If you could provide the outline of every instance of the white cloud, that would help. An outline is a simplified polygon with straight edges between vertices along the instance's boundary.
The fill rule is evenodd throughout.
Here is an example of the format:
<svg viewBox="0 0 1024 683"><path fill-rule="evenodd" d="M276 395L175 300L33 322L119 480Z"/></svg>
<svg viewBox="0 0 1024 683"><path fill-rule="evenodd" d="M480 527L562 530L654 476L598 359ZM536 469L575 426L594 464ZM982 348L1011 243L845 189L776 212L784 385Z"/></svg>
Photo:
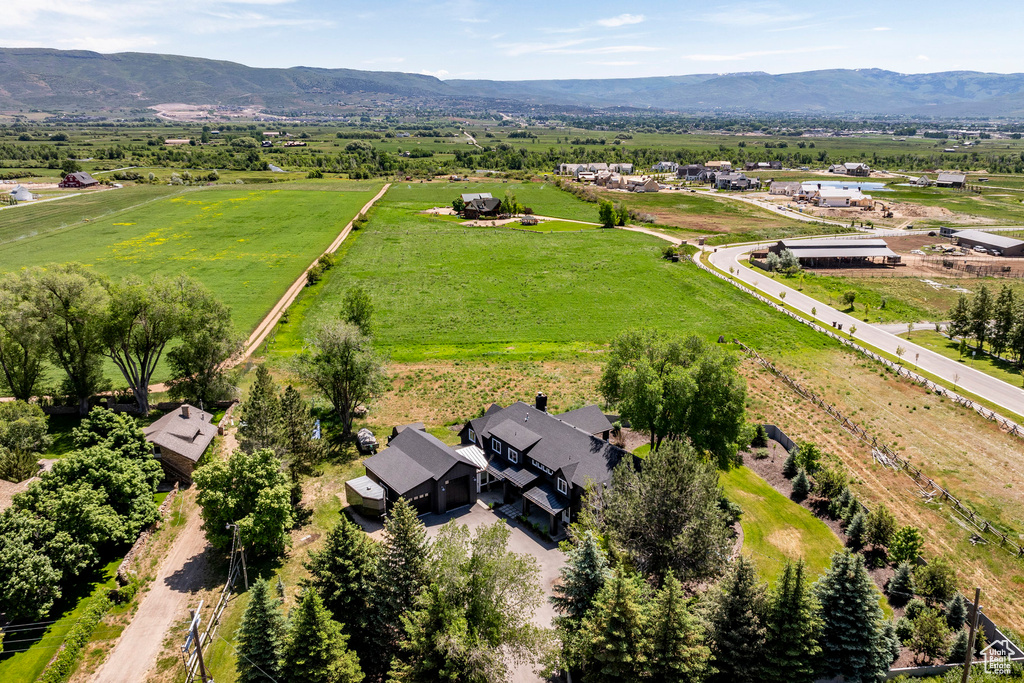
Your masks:
<svg viewBox="0 0 1024 683"><path fill-rule="evenodd" d="M615 17L600 19L596 23L604 27L613 28L641 23L645 20L645 15L636 15L625 13Z"/></svg>
<svg viewBox="0 0 1024 683"><path fill-rule="evenodd" d="M847 49L843 46L826 46L823 47L798 48L785 50L776 50L754 51L730 54L696 54L684 55L682 58L687 60L703 62L734 61L741 61L752 58L778 55L799 54L825 51Z"/></svg>
<svg viewBox="0 0 1024 683"><path fill-rule="evenodd" d="M928 61L931 59L926 55L921 54L916 57L917 60L922 61Z"/></svg>
<svg viewBox="0 0 1024 683"><path fill-rule="evenodd" d="M880 32L889 31L893 30L889 27L881 26L877 27L875 27L871 29L871 31Z"/></svg>
<svg viewBox="0 0 1024 683"><path fill-rule="evenodd" d="M638 61L590 61L586 63L595 65L616 67L635 66L641 63Z"/></svg>
<svg viewBox="0 0 1024 683"><path fill-rule="evenodd" d="M362 61L363 64L371 65L374 64L398 64L405 61L405 57L382 57Z"/></svg>
<svg viewBox="0 0 1024 683"><path fill-rule="evenodd" d="M442 79L449 75L449 71L444 69L440 69L435 71L425 70L421 70L420 73L424 75L432 76L439 79Z"/></svg>
<svg viewBox="0 0 1024 683"><path fill-rule="evenodd" d="M588 48L553 49L545 51L554 54L612 54L662 51L664 48L645 45L613 45L609 46L604 46Z"/></svg>
<svg viewBox="0 0 1024 683"><path fill-rule="evenodd" d="M542 53L547 53L593 41L595 39L576 39L564 41L560 43L511 43L498 45L497 47L503 50L505 55L515 57L531 54Z"/></svg>

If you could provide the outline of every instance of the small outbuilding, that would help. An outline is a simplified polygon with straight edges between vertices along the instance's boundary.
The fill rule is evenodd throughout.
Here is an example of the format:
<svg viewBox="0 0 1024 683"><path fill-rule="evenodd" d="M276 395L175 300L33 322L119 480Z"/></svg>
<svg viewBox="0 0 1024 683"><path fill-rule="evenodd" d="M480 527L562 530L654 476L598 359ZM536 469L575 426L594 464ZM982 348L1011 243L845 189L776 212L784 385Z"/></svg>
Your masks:
<svg viewBox="0 0 1024 683"><path fill-rule="evenodd" d="M152 444L154 457L160 462L167 476L187 485L191 484L192 474L198 462L218 433L218 427L211 422L212 418L211 414L184 403L179 410L168 413L144 429L144 437Z"/></svg>
<svg viewBox="0 0 1024 683"><path fill-rule="evenodd" d="M957 173L940 173L935 181L935 185L939 187L963 188L966 182L966 175Z"/></svg>
<svg viewBox="0 0 1024 683"><path fill-rule="evenodd" d="M74 172L66 175L58 185L60 188L83 188L96 186L100 183L87 172Z"/></svg>
<svg viewBox="0 0 1024 683"><path fill-rule="evenodd" d="M10 193L12 199L18 202L32 201L36 198L29 190L21 185L17 185Z"/></svg>
<svg viewBox="0 0 1024 683"><path fill-rule="evenodd" d="M958 230L952 236L960 246L969 248L980 247L991 253L996 251L999 256L1010 257L1024 257L1024 241L996 233L987 232L979 230Z"/></svg>

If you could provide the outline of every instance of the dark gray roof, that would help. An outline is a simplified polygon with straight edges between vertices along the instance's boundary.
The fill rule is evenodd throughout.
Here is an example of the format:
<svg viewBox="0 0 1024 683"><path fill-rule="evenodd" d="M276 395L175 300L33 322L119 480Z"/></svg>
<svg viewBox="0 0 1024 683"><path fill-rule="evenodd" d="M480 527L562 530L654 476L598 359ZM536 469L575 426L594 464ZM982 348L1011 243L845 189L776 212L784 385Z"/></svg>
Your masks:
<svg viewBox="0 0 1024 683"><path fill-rule="evenodd" d="M522 451L529 448L539 441L541 437L526 426L527 423L519 423L506 419L489 429L490 435L499 439L513 448Z"/></svg>
<svg viewBox="0 0 1024 683"><path fill-rule="evenodd" d="M538 410L533 406L520 401L489 417L486 425L479 428L478 435L482 438L488 438L492 434L490 425L498 426L507 421L524 427L541 438L526 450L526 455L554 471L561 470L574 485L584 486L587 482L604 483L610 481L612 471L622 458L625 451L574 426L556 416Z"/></svg>
<svg viewBox="0 0 1024 683"><path fill-rule="evenodd" d="M543 484L530 489L523 494L524 498L536 504L546 511L552 514L559 514L568 506L554 492L548 485Z"/></svg>
<svg viewBox="0 0 1024 683"><path fill-rule="evenodd" d="M589 434L596 435L601 434L612 429L612 424L597 405L589 405L582 408L558 415L558 418Z"/></svg>
<svg viewBox="0 0 1024 683"><path fill-rule="evenodd" d="M183 456L194 462L198 461L219 431L217 427L211 423L212 415L187 404L183 407L188 409L189 417L184 417L181 409L168 413L143 429L145 437L149 442Z"/></svg>
<svg viewBox="0 0 1024 683"><path fill-rule="evenodd" d="M512 465L496 458L494 458L488 465L486 469L489 473L501 479L505 479L519 488L523 488L527 486L537 479L538 475L530 470L520 465Z"/></svg>
<svg viewBox="0 0 1024 683"><path fill-rule="evenodd" d="M409 424L394 426L392 433L392 439L407 429L411 429L421 431L427 431L423 422L415 422Z"/></svg>
<svg viewBox="0 0 1024 683"><path fill-rule="evenodd" d="M498 211L502 201L496 198L486 197L484 198L480 198L467 202L467 206L482 212L489 212Z"/></svg>
<svg viewBox="0 0 1024 683"><path fill-rule="evenodd" d="M440 478L458 463L474 464L429 433L415 429L406 429L392 439L388 447L379 453L365 460L364 464L367 470L373 473L398 493L404 493L429 480Z"/></svg>

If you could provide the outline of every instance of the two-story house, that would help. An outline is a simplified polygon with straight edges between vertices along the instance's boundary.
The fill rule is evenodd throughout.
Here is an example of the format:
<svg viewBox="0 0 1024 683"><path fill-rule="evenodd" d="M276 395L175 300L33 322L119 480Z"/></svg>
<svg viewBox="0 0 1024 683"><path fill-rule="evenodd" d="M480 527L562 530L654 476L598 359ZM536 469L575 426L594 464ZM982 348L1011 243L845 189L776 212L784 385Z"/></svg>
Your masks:
<svg viewBox="0 0 1024 683"><path fill-rule="evenodd" d="M590 406L556 416L546 412L547 397L538 393L535 405L519 402L505 408L493 406L481 417L468 422L459 434L464 445L474 445L482 451L488 463L480 476L485 488L501 483L506 503L522 502L524 515L535 505L550 516L549 528L552 535L557 534L560 525L574 521L582 503L582 495L588 485L607 486L611 483L612 471L628 452L608 442L612 425L597 406Z"/></svg>

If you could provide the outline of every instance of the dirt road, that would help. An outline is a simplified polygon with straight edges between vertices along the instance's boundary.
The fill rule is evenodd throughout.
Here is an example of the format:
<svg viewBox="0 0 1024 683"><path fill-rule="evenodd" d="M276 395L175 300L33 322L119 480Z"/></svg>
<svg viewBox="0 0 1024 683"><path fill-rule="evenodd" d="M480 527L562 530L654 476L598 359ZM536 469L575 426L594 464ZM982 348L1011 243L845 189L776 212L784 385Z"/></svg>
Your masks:
<svg viewBox="0 0 1024 683"><path fill-rule="evenodd" d="M93 683L120 683L144 681L148 672L155 664L168 631L177 619L185 616L189 599L196 588L201 586L206 563L207 541L201 529L201 520L197 510L192 510L187 523L173 543L150 588L143 598L135 615L104 664L93 677Z"/></svg>

